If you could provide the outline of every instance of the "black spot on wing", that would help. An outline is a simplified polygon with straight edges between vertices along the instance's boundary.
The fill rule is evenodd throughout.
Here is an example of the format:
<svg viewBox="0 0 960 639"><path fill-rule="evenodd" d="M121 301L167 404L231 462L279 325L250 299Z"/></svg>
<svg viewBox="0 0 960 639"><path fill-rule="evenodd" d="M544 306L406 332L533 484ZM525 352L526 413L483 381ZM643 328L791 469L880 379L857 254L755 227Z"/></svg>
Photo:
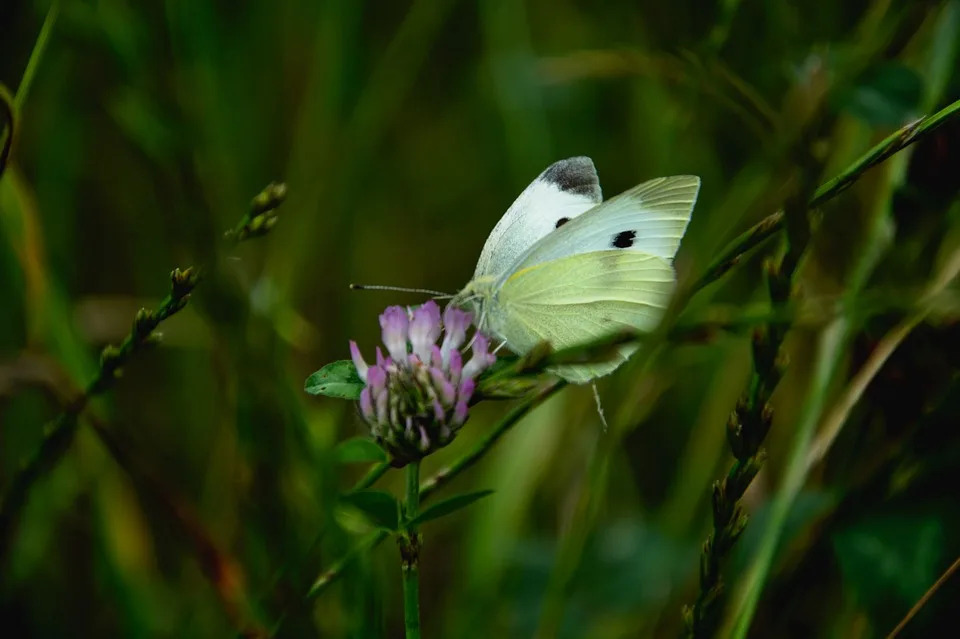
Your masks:
<svg viewBox="0 0 960 639"><path fill-rule="evenodd" d="M567 217L563 217L556 221L556 223L555 228L559 228L571 220Z"/></svg>
<svg viewBox="0 0 960 639"><path fill-rule="evenodd" d="M594 164L590 158L581 156L558 161L549 167L541 174L541 178L557 186L561 191L585 196L597 203L601 202L602 196L598 178Z"/></svg>
<svg viewBox="0 0 960 639"><path fill-rule="evenodd" d="M631 230L618 233L614 238L612 242L612 247L624 249L632 246L638 232Z"/></svg>

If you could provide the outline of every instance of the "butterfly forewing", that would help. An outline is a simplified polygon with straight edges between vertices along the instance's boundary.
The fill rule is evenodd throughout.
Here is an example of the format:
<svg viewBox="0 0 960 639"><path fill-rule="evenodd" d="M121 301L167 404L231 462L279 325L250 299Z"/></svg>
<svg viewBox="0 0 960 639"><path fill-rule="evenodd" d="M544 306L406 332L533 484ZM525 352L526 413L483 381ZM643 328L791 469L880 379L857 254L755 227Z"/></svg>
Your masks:
<svg viewBox="0 0 960 639"><path fill-rule="evenodd" d="M556 162L541 173L520 195L503 216L487 238L477 265L474 278L505 275L521 256L541 239L593 207L602 201L602 195L593 161L586 157L575 157Z"/></svg>
<svg viewBox="0 0 960 639"><path fill-rule="evenodd" d="M581 345L627 328L647 332L659 323L676 284L672 262L688 225L701 182L697 176L676 176L649 180L604 203L593 162L584 156L556 162L532 182L507 211L486 240L473 279L460 294L460 303L476 304L484 332L504 340L510 349L521 355L543 340L558 349ZM616 370L640 345L621 346L608 362L557 367L552 370L572 383L583 383Z"/></svg>
<svg viewBox="0 0 960 639"><path fill-rule="evenodd" d="M699 192L700 180L697 176L674 176L651 180L635 187L595 207L544 237L519 258L511 273L562 257L599 251L614 250L647 253L672 262L690 219Z"/></svg>

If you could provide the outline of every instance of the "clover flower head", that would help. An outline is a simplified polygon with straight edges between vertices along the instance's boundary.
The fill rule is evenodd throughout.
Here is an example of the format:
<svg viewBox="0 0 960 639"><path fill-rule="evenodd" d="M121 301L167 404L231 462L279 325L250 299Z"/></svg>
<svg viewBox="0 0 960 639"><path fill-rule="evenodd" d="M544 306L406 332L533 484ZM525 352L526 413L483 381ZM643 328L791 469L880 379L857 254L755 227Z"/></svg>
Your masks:
<svg viewBox="0 0 960 639"><path fill-rule="evenodd" d="M476 378L497 360L489 350L490 341L480 333L475 333L469 360L465 363L461 350L474 320L471 313L450 307L443 314L433 300L413 309L391 305L380 316L383 343L389 356L384 357L380 347L376 351L376 363L371 365L364 360L356 343L350 342L351 355L358 374L365 384L359 399L359 409L375 440L393 455L395 465L406 465L450 443L467 420L469 403L476 387Z"/></svg>

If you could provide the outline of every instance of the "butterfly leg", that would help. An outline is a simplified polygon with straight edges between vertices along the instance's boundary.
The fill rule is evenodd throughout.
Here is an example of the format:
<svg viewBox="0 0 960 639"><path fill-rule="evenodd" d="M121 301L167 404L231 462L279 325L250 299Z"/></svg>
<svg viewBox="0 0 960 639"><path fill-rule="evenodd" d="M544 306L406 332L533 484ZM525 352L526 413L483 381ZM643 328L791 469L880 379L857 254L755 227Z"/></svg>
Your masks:
<svg viewBox="0 0 960 639"><path fill-rule="evenodd" d="M468 342L461 350L465 351L471 347L479 334L483 331L484 324L486 317L486 307L484 306L481 311L481 314L479 320L476 324L476 328L471 338Z"/></svg>
<svg viewBox="0 0 960 639"><path fill-rule="evenodd" d="M470 339L461 349L461 351L465 352L472 347L478 335L480 334L479 330L475 330L473 334Z"/></svg>
<svg viewBox="0 0 960 639"><path fill-rule="evenodd" d="M503 341L491 352L495 355L505 346L507 345L507 341Z"/></svg>
<svg viewBox="0 0 960 639"><path fill-rule="evenodd" d="M598 389L595 382L592 382L591 385L593 391L593 395L595 400L598 413L603 426L604 432L608 431L608 425L604 415L604 412L602 407Z"/></svg>

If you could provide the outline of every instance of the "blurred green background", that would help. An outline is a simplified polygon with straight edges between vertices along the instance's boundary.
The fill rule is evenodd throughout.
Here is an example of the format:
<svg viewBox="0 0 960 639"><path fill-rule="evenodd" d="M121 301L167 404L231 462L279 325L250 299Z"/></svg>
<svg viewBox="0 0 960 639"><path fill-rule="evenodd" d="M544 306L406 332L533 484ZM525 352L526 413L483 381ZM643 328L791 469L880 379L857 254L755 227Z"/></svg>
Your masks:
<svg viewBox="0 0 960 639"><path fill-rule="evenodd" d="M100 349L123 339L138 308L158 305L174 266L205 265L210 271L187 309L163 325L164 345L131 361L114 390L92 404L69 454L31 490L3 576L3 636L230 637L248 622L270 627L285 613L280 637L399 637L403 629L398 552L392 541L362 554L338 583L313 602L302 601L312 581L356 543L359 525L336 509L336 500L366 469L335 463L334 445L363 431L352 405L304 394L303 379L326 362L347 357L350 338L368 353L379 338L377 315L387 304L420 302L416 295L348 290L351 281L456 291L469 279L485 237L516 195L549 163L577 154L593 157L607 198L653 176L699 174L704 185L676 264L682 283L695 280L729 240L781 206L803 178L804 151L815 157L814 184L828 180L895 129L959 97L960 2L952 1L742 0L590 3L573 0L234 0L68 0L58 3L5 0L0 5L0 82L16 93L28 66L35 71L20 106L15 149L0 192L0 491L40 444L45 423L95 375ZM425 637L531 637L551 626L564 638L672 637L682 630L681 607L696 596L700 547L710 527L711 484L731 465L724 424L752 374L749 333L670 346L653 360L632 362L599 385L612 430L602 432L588 388L568 388L536 410L444 493L491 487L495 495L426 528L422 564L422 614ZM814 466L792 511L750 634L759 637L885 637L960 553L958 333L949 307L912 333L861 397L826 459ZM867 261L871 298L906 308L956 244L960 126L949 123L823 207L801 274L804 299L842 294ZM809 383L812 346L821 317L787 337L792 366L777 390L768 464L746 496L752 523L723 570L732 587L757 546L769 498L778 485ZM683 309L690 321L765 306L763 263L777 245L769 241ZM277 227L266 237L226 250L219 240L271 179L290 187ZM880 337L904 314L902 308L856 320L825 403L835 400ZM455 444L424 462L425 477L464 453L509 407L509 401L479 404ZM939 590L900 636L920 637L953 620L960 578ZM92 422L114 435L120 456L88 427ZM813 112L818 118L811 144L797 142ZM400 492L401 473L393 470L378 485ZM562 604L541 615L547 591ZM558 564L570 579L554 593Z"/></svg>

